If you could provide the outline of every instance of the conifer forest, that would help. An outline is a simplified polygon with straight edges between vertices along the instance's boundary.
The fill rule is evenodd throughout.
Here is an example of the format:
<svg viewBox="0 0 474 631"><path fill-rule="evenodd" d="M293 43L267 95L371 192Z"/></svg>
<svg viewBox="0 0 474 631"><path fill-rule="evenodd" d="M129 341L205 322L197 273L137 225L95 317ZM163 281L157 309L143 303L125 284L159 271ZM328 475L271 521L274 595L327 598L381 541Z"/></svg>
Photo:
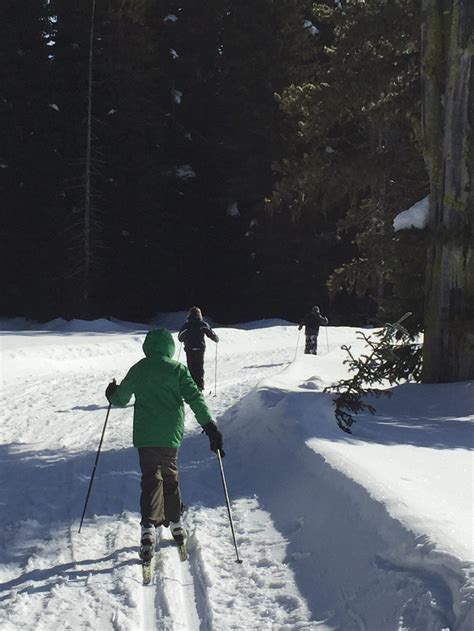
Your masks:
<svg viewBox="0 0 474 631"><path fill-rule="evenodd" d="M1 316L39 319L115 317L142 323L160 311L177 311L198 304L206 315L223 324L276 316L297 322L312 305L319 305L333 325L379 325L411 312L406 324L411 333L425 332L423 379L432 382L474 378L474 9L470 0L0 0L0 182ZM394 218L429 196L429 210L426 225L394 231Z"/></svg>

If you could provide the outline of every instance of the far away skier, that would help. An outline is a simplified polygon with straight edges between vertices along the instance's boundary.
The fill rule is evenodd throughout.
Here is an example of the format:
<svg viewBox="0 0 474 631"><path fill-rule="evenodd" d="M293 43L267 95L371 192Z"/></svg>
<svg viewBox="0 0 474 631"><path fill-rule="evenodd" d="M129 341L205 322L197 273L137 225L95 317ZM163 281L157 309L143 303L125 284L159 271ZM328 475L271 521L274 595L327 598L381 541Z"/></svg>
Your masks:
<svg viewBox="0 0 474 631"><path fill-rule="evenodd" d="M204 362L205 342L204 337L207 336L216 343L220 340L208 323L203 320L201 309L195 306L190 309L187 320L178 333L178 340L184 343L184 348L186 355L188 368L196 384L201 391L204 389Z"/></svg>
<svg viewBox="0 0 474 631"><path fill-rule="evenodd" d="M317 344L320 325L326 326L328 323L328 319L320 314L320 310L318 306L314 306L311 311L305 315L298 328L300 331L304 325L305 327L305 338L306 340L304 353L317 355Z"/></svg>
<svg viewBox="0 0 474 631"><path fill-rule="evenodd" d="M178 545L182 545L186 536L181 519L182 505L178 477L177 458L184 431L184 401L189 404L197 420L209 438L211 450L224 456L222 435L214 421L203 397L185 366L172 359L175 351L175 344L171 334L166 328L149 331L143 345L145 357L131 367L123 381L118 385L114 381L107 386L106 396L111 404L125 408L133 393L135 397L133 427L133 444L138 450L141 472L141 540L140 557L147 562L153 557L155 542L155 528L160 525L169 526L173 537Z"/></svg>

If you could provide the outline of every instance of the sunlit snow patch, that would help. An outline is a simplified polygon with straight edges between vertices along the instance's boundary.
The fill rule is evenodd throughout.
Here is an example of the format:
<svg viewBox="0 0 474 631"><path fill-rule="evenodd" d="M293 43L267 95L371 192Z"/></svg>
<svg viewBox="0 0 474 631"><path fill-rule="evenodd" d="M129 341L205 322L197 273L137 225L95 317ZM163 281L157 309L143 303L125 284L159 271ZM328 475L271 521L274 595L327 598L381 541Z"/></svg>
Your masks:
<svg viewBox="0 0 474 631"><path fill-rule="evenodd" d="M428 225L429 211L429 195L424 198L413 205L413 206L397 215L393 221L394 230L397 231L413 228L418 229L423 229Z"/></svg>

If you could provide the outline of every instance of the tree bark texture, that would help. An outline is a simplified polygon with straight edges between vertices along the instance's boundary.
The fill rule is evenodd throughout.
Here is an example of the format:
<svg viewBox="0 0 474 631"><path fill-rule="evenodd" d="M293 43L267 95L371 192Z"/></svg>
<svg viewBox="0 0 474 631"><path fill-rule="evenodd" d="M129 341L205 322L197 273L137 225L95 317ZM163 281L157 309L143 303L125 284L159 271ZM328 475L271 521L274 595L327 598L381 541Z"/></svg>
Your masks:
<svg viewBox="0 0 474 631"><path fill-rule="evenodd" d="M474 182L474 70L472 61L474 49L474 2L470 0L423 0L422 44L423 122L425 158L430 178L430 217L429 222L430 242L428 253L425 304L425 329L423 383L451 382L474 379L474 194L472 190Z"/></svg>

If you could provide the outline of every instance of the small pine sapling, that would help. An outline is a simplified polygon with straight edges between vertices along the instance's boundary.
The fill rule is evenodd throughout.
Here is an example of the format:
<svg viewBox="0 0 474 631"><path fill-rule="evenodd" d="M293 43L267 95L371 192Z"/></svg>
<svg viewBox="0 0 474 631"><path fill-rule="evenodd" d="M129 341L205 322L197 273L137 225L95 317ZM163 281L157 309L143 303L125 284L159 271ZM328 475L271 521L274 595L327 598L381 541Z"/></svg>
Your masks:
<svg viewBox="0 0 474 631"><path fill-rule="evenodd" d="M345 345L341 347L349 356L343 363L349 365L349 371L355 373L352 378L342 380L335 384L325 389L325 392L334 392L339 395L334 399L337 424L345 433L352 433L350 428L355 421L354 416L365 410L371 414L375 413L375 407L364 400L367 395L376 397L383 396L390 396L390 392L373 386L385 383L393 385L403 380L412 380L419 381L421 374L421 345L414 343L411 335L402 325L403 321L412 314L408 312L396 322L388 324L371 336L358 330L358 339L362 339L367 345L369 352L357 358L352 354L350 346Z"/></svg>

